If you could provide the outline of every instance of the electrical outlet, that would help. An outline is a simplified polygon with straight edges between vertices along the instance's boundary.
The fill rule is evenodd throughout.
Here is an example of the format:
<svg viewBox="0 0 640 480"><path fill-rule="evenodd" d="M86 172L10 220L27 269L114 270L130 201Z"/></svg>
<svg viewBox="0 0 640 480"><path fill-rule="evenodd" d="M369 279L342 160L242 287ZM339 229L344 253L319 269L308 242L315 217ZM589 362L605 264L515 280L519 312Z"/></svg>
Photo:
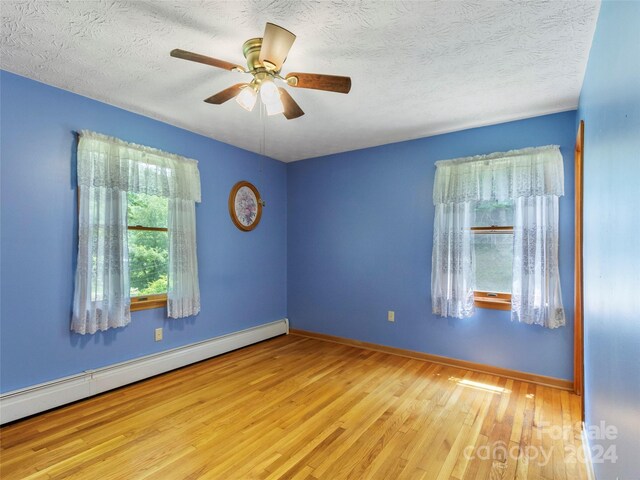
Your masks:
<svg viewBox="0 0 640 480"><path fill-rule="evenodd" d="M391 322L395 322L395 312L393 311L388 311L388 321Z"/></svg>
<svg viewBox="0 0 640 480"><path fill-rule="evenodd" d="M163 338L163 328L156 328L155 331L155 341L157 342L162 340Z"/></svg>

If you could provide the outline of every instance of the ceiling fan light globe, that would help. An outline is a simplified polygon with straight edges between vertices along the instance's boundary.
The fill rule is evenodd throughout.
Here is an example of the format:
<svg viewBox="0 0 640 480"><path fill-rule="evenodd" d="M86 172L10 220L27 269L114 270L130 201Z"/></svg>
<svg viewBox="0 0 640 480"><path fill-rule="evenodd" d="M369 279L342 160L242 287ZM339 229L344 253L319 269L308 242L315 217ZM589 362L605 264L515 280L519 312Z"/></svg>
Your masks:
<svg viewBox="0 0 640 480"><path fill-rule="evenodd" d="M279 97L276 101L268 102L270 103L263 102L265 105L267 113L267 115L271 116L284 113L284 107L282 102Z"/></svg>
<svg viewBox="0 0 640 480"><path fill-rule="evenodd" d="M243 108L248 111L252 111L255 105L257 98L257 94L253 87L248 86L244 88L236 98L237 103Z"/></svg>
<svg viewBox="0 0 640 480"><path fill-rule="evenodd" d="M277 87L271 79L265 79L260 86L260 93L263 103L268 104L273 103L280 100L280 94Z"/></svg>

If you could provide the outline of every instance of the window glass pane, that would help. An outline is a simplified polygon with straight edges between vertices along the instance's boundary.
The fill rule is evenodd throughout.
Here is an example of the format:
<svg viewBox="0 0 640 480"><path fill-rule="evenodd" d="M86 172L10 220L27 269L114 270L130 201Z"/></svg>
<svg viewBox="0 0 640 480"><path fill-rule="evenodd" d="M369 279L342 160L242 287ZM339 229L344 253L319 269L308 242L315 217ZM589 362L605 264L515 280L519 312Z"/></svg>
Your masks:
<svg viewBox="0 0 640 480"><path fill-rule="evenodd" d="M479 227L498 226L513 226L513 219L514 215L513 210L513 203L508 201L503 202L491 201L483 201L477 203L475 209L475 220L474 225Z"/></svg>
<svg viewBox="0 0 640 480"><path fill-rule="evenodd" d="M513 234L483 234L477 233L472 235L474 249L475 275L475 291L482 291L506 293L511 293L512 285L513 238Z"/></svg>
<svg viewBox="0 0 640 480"><path fill-rule="evenodd" d="M128 226L140 226L162 228L167 228L168 210L168 198L142 194L132 193L128 193Z"/></svg>
<svg viewBox="0 0 640 480"><path fill-rule="evenodd" d="M145 295L166 293L167 289L168 257L168 233L163 231L128 230L130 282L130 297Z"/></svg>

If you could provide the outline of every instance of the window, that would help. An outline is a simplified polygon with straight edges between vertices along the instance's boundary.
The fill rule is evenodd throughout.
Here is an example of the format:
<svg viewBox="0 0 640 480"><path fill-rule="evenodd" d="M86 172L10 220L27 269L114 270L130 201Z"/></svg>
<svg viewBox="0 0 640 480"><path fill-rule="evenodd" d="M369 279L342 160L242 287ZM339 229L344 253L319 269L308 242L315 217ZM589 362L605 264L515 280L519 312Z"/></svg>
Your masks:
<svg viewBox="0 0 640 480"><path fill-rule="evenodd" d="M137 310L162 307L166 305L167 297L168 267L168 231L167 227L168 213L168 198L129 192L127 208L128 240L131 310Z"/></svg>
<svg viewBox="0 0 640 480"><path fill-rule="evenodd" d="M167 222L168 218L168 202L167 198L129 192L127 196L127 223L130 293L132 311L164 307L167 302L168 272L168 259L169 255ZM102 279L98 279L95 292L94 299L103 299L105 295ZM92 209L96 208L96 201L91 200Z"/></svg>
<svg viewBox="0 0 640 480"><path fill-rule="evenodd" d="M197 315L201 309L197 261L195 204L201 201L200 182L197 161L151 148L129 143L93 132L83 131L79 133L77 163L78 193L78 250L71 330L80 334L91 334L113 328L124 327L131 322L131 311L166 306L168 318L181 318Z"/></svg>
<svg viewBox="0 0 640 480"><path fill-rule="evenodd" d="M510 309L512 285L513 265L513 202L482 201L475 204L475 221L472 229L472 249L474 268L474 302L476 307L506 310Z"/></svg>
<svg viewBox="0 0 640 480"><path fill-rule="evenodd" d="M473 315L476 306L509 309L513 321L553 328L565 325L566 321L562 304L558 262L558 237L559 199L564 193L564 173L562 155L558 146L550 145L436 162L433 196L435 210L432 261L431 297L433 314L443 317L467 318Z"/></svg>

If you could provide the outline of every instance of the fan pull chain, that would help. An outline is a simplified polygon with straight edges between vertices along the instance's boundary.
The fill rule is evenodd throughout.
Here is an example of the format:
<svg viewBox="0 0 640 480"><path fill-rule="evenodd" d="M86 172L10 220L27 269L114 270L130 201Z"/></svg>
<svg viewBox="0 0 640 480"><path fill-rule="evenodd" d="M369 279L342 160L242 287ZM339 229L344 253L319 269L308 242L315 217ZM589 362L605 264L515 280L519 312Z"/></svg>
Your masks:
<svg viewBox="0 0 640 480"><path fill-rule="evenodd" d="M262 133L261 144L260 149L261 155L266 156L266 114L265 116L266 110L266 106L260 101L260 116L262 127Z"/></svg>

